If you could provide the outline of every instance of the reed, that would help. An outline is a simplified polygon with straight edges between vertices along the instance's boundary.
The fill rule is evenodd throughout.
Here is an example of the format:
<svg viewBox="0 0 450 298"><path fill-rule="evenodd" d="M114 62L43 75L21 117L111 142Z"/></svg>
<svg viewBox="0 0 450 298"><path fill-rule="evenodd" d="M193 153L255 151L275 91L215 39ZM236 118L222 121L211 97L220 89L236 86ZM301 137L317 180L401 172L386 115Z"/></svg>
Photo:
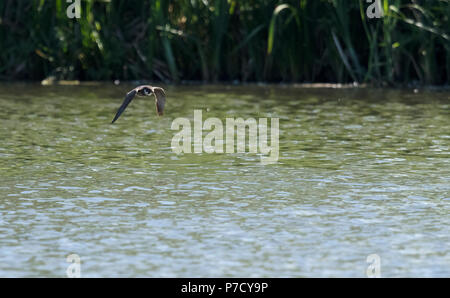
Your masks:
<svg viewBox="0 0 450 298"><path fill-rule="evenodd" d="M181 0L177 1L159 0L149 1L127 0L81 0L81 19L69 19L66 14L66 0L1 0L0 5L0 80L41 80L45 78L91 80L128 80L141 79L177 82L184 80L201 80L206 82L225 81L314 82L354 82L376 84L450 84L450 0L382 0L384 18L370 20L365 14L369 4L364 0Z"/></svg>

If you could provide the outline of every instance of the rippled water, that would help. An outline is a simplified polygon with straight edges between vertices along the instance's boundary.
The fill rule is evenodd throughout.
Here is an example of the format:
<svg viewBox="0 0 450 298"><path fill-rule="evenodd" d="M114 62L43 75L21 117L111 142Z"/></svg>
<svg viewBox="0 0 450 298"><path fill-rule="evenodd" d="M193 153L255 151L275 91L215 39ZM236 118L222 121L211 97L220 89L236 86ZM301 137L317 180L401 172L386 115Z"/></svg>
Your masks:
<svg viewBox="0 0 450 298"><path fill-rule="evenodd" d="M50 87L22 84L0 85L0 276L41 276L66 277L68 254L78 254L81 259L81 276L86 277L127 276L176 277L366 277L368 255L377 254L381 261L381 276L450 277L450 94L446 92L421 92L371 89L306 89L278 86L207 86L167 87L166 116L157 118L153 100L136 99L113 126L110 122L130 85L56 86ZM238 118L278 117L280 125L280 156L277 164L261 165L259 155L251 153L217 154L174 154L171 149L171 139L176 132L169 128L176 117L193 118L194 109L202 109L203 117Z"/></svg>

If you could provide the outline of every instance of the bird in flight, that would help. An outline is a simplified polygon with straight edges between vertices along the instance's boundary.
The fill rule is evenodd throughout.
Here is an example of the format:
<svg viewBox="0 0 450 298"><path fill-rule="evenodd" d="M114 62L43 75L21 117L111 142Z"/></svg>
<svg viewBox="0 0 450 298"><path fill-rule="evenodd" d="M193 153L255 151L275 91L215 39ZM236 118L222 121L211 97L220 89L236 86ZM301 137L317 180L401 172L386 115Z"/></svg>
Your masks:
<svg viewBox="0 0 450 298"><path fill-rule="evenodd" d="M155 96L156 110L159 116L163 115L163 112L165 104L165 94L164 89L159 87L155 87L148 85L143 85L135 88L129 92L127 94L122 104L118 110L112 122L113 124L117 120L126 108L136 95L139 96L151 96L153 93Z"/></svg>

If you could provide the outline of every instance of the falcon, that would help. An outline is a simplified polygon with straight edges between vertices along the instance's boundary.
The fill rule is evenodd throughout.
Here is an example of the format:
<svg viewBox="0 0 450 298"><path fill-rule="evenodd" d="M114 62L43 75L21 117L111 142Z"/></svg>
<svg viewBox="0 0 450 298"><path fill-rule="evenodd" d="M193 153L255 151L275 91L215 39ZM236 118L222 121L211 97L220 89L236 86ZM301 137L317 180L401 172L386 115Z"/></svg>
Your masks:
<svg viewBox="0 0 450 298"><path fill-rule="evenodd" d="M163 115L163 112L165 104L165 92L163 88L150 86L151 85L143 85L139 86L128 92L122 104L118 110L112 122L113 124L117 120L132 100L137 96L148 96L155 95L156 111L159 116Z"/></svg>

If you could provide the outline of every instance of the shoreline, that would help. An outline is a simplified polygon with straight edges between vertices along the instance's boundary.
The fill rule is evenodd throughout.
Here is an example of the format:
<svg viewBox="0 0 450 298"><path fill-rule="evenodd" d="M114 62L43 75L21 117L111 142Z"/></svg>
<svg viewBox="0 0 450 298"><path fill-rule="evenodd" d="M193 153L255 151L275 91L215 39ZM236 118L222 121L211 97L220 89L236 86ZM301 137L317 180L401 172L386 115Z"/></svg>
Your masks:
<svg viewBox="0 0 450 298"><path fill-rule="evenodd" d="M310 83L258 82L223 81L213 82L209 82L189 80L182 81L178 83L146 80L117 81L91 81L69 80L60 80L46 79L41 81L28 81L24 80L10 81L0 81L0 85L21 84L25 84L47 86L98 86L108 84L115 86L124 85L137 85L150 84L170 86L218 86L237 87L241 86L260 87L280 87L304 89L380 89L403 90L415 90L442 91L450 91L450 85L426 85L410 83L410 84L389 85L383 86L364 83L330 83L326 82Z"/></svg>

